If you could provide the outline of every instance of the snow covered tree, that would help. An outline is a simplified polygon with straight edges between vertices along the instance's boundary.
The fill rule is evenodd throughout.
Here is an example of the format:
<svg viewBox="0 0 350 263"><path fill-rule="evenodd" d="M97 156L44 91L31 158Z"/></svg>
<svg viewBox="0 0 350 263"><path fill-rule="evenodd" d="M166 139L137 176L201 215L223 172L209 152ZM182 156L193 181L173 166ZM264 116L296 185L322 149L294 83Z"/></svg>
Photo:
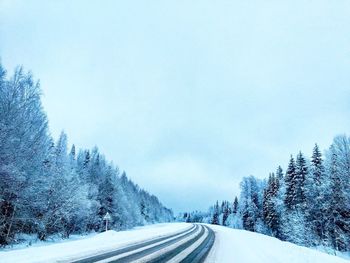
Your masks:
<svg viewBox="0 0 350 263"><path fill-rule="evenodd" d="M283 168L282 170L281 166L278 166L277 170L276 171L276 178L279 180L280 184L283 180Z"/></svg>
<svg viewBox="0 0 350 263"><path fill-rule="evenodd" d="M312 177L314 182L319 186L321 185L323 180L325 169L323 163L322 155L317 144L315 144L313 151L312 158L311 156L312 170Z"/></svg>
<svg viewBox="0 0 350 263"><path fill-rule="evenodd" d="M69 160L71 168L72 169L74 168L75 170L76 166L76 149L74 143L71 148L71 150L69 156Z"/></svg>
<svg viewBox="0 0 350 263"><path fill-rule="evenodd" d="M350 186L349 178L350 170L350 144L349 139L344 136L339 136L334 139L329 151L330 159L327 166L327 172L330 183L330 188L329 203L328 207L326 229L328 238L333 247L337 250L346 251L350 249L349 245L350 243L350 196L349 192Z"/></svg>
<svg viewBox="0 0 350 263"><path fill-rule="evenodd" d="M281 228L280 230L281 224L281 220L277 205L277 196L279 189L279 179L275 177L274 173L272 173L269 177L268 183L266 189L264 190L263 205L263 216L265 224L266 224L271 231L273 236L280 237L281 237Z"/></svg>
<svg viewBox="0 0 350 263"><path fill-rule="evenodd" d="M296 173L296 169L295 162L293 156L291 156L290 159L287 171L286 170L285 181L285 188L286 186L285 194L284 203L287 210L290 210L294 208L296 203L295 196L296 189L295 179Z"/></svg>
<svg viewBox="0 0 350 263"><path fill-rule="evenodd" d="M116 204L115 204L117 201L115 197L116 189L116 185L117 175L115 171L111 165L110 164L107 168L103 178L101 178L102 182L99 184L98 199L100 206L98 213L98 215L100 218L100 224L99 229L103 229L103 218L106 214L108 212L112 217L112 224L115 224L116 221L114 217L116 213Z"/></svg>
<svg viewBox="0 0 350 263"><path fill-rule="evenodd" d="M11 243L16 233L24 231L27 232L35 231L35 222L31 220L32 216L33 198L34 189L37 185L37 181L42 172L42 165L49 147L49 142L47 122L46 116L42 109L40 98L40 88L38 83L35 83L30 73L25 74L22 68L17 68L12 78L7 80L5 71L0 65L0 244L6 244Z"/></svg>
<svg viewBox="0 0 350 263"><path fill-rule="evenodd" d="M236 214L238 210L238 205L239 205L237 196L236 195L233 203L232 213Z"/></svg>
<svg viewBox="0 0 350 263"><path fill-rule="evenodd" d="M240 206L240 212L242 216L243 225L244 229L251 231L259 232L259 228L262 223L262 207L263 189L264 187L260 181L252 176L244 177L240 185L241 189Z"/></svg>
<svg viewBox="0 0 350 263"><path fill-rule="evenodd" d="M306 187L305 182L308 175L308 169L305 158L301 152L297 155L296 164L295 175L294 180L295 184L294 193L294 198L295 204L301 211L305 213L306 207L306 196L305 189Z"/></svg>
<svg viewBox="0 0 350 263"><path fill-rule="evenodd" d="M317 144L315 145L311 159L310 177L306 181L306 190L305 188L307 199L307 221L310 228L310 235L313 235L312 241L313 245L320 245L325 238L325 227L326 203L325 194L326 190L325 173L325 168L323 162L322 155Z"/></svg>
<svg viewBox="0 0 350 263"><path fill-rule="evenodd" d="M212 217L211 224L218 225L219 225L219 214L220 214L218 201L217 201L213 208L213 213Z"/></svg>
<svg viewBox="0 0 350 263"><path fill-rule="evenodd" d="M222 204L222 225L225 226L227 225L227 220L231 212L230 206L228 202L229 201L223 201Z"/></svg>
<svg viewBox="0 0 350 263"><path fill-rule="evenodd" d="M286 210L283 214L282 222L283 226L283 236L287 237L287 240L299 244L305 244L309 242L306 233L308 231L306 223L306 211L307 207L306 204L305 181L307 177L308 173L308 168L304 157L300 151L295 164L293 157L291 157L285 178L286 191L284 200L285 204L285 210Z"/></svg>

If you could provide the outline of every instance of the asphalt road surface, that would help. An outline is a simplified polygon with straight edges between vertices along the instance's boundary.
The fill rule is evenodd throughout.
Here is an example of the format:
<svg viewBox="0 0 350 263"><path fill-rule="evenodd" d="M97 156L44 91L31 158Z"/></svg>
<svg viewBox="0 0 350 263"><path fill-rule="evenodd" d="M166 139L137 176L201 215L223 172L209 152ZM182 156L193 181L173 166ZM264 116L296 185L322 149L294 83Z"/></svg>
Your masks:
<svg viewBox="0 0 350 263"><path fill-rule="evenodd" d="M188 229L178 233L159 238L154 239L117 249L113 251L74 261L74 263L90 263L94 262L103 263L111 262L122 263L132 262L141 263L161 263L165 262L174 263L197 263L204 262L214 242L215 238L214 232L210 227L198 224L195 224Z"/></svg>

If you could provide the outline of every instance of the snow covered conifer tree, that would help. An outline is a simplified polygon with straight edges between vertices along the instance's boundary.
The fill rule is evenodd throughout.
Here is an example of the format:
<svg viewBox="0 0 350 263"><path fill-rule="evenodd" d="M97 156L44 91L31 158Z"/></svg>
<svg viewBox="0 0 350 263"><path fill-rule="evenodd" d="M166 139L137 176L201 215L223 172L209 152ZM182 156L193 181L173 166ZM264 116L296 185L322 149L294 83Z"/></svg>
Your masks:
<svg viewBox="0 0 350 263"><path fill-rule="evenodd" d="M308 169L305 158L301 152L297 155L296 163L295 176L294 178L295 182L294 194L295 198L295 203L301 210L301 211L305 213L306 207L306 203L305 182L308 175Z"/></svg>
<svg viewBox="0 0 350 263"><path fill-rule="evenodd" d="M237 196L236 195L233 203L232 213L236 214L238 210L238 205L239 205Z"/></svg>
<svg viewBox="0 0 350 263"><path fill-rule="evenodd" d="M219 216L220 210L219 212L219 207L218 200L215 205L214 204L212 219L211 224L219 225Z"/></svg>
<svg viewBox="0 0 350 263"><path fill-rule="evenodd" d="M325 238L324 234L325 230L326 203L325 196L326 187L325 176L325 169L323 163L322 155L317 144L315 145L311 159L311 173L309 177L306 181L307 210L307 220L310 227L310 234L314 236L312 240L313 245L317 245L321 243Z"/></svg>
<svg viewBox="0 0 350 263"><path fill-rule="evenodd" d="M222 215L223 213L222 220L222 225L225 226L227 225L227 220L229 216L229 215L231 212L229 207L229 203L226 201L224 201L223 204Z"/></svg>
<svg viewBox="0 0 350 263"><path fill-rule="evenodd" d="M281 236L280 231L280 213L278 212L277 203L277 196L279 189L279 180L275 176L273 172L272 174L270 174L267 186L264 191L263 204L263 216L265 223L269 228L271 231L273 236L279 237Z"/></svg>
<svg viewBox="0 0 350 263"><path fill-rule="evenodd" d="M280 182L281 183L283 179L283 170L280 165L279 167L278 165L278 167L276 171L276 177Z"/></svg>
<svg viewBox="0 0 350 263"><path fill-rule="evenodd" d="M74 143L71 148L71 150L69 156L70 165L73 167L75 167L76 163L76 149Z"/></svg>
<svg viewBox="0 0 350 263"><path fill-rule="evenodd" d="M295 186L296 188L295 181L296 171L295 162L293 156L291 156L287 171L286 170L285 183L285 188L286 186L284 201L285 206L287 210L290 210L294 208L295 206L296 201L295 198Z"/></svg>
<svg viewBox="0 0 350 263"><path fill-rule="evenodd" d="M305 245L306 240L305 229L305 213L306 209L305 186L305 180L308 170L307 171L306 161L300 152L297 157L297 161L295 162L292 156L291 156L285 178L285 194L284 198L285 210L283 213L282 221L283 229L283 235L288 241L293 242L297 244Z"/></svg>
<svg viewBox="0 0 350 263"><path fill-rule="evenodd" d="M312 169L313 179L315 183L317 183L318 186L320 186L323 180L323 178L325 170L323 163L322 155L317 144L316 143L313 150L312 159L311 157Z"/></svg>

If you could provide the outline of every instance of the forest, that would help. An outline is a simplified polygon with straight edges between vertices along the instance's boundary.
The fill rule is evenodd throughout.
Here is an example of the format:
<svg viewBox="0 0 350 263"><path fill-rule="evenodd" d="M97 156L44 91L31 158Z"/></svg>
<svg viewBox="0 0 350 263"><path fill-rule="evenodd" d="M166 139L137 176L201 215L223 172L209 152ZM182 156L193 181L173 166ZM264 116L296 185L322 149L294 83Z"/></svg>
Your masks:
<svg viewBox="0 0 350 263"><path fill-rule="evenodd" d="M295 157L291 156L285 173L280 165L275 172L270 173L267 179L262 180L253 176L243 178L240 184L240 195L231 202L227 201L217 202L206 212L197 212L184 213L179 216L179 221L196 222L204 222L261 233L300 245L310 247L322 247L329 250L344 251L350 251L350 139L343 134L334 138L333 143L325 152L325 156L323 157L318 145L315 145L310 159L300 152Z"/></svg>
<svg viewBox="0 0 350 263"><path fill-rule="evenodd" d="M117 230L127 229L134 226L160 222L173 221L173 214L171 210L163 206L156 196L150 194L131 181L117 166L107 160L99 151L97 147L90 150L84 149L78 149L73 145L69 148L66 135L63 131L56 141L51 135L48 126L48 119L41 102L41 91L39 82L34 80L32 74L24 72L23 67L18 67L12 76L8 77L5 69L0 63L0 246L21 242L26 235L36 236L38 240L45 240L54 234L66 239L72 234L80 234L104 230L103 217L108 211L112 217L110 228Z"/></svg>

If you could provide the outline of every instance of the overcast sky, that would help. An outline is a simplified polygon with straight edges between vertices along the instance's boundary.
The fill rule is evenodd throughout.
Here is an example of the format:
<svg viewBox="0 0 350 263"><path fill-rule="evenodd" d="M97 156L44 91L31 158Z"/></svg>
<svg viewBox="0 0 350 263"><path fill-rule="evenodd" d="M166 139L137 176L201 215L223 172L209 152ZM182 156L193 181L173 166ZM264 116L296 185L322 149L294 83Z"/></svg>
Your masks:
<svg viewBox="0 0 350 263"><path fill-rule="evenodd" d="M217 199L233 199L238 192L238 184L243 176L253 175L264 178L280 164L285 168L290 154L302 150L308 157L316 141L324 150L331 142L334 135L350 132L350 0L325 0L197 1L54 1L0 0L0 55L2 63L11 73L16 65L21 64L41 81L44 106L49 118L52 134L56 137L62 129L66 131L71 142L86 149L97 145L107 158L125 169L131 179L159 197L162 202L176 211L200 209L204 210Z"/></svg>

